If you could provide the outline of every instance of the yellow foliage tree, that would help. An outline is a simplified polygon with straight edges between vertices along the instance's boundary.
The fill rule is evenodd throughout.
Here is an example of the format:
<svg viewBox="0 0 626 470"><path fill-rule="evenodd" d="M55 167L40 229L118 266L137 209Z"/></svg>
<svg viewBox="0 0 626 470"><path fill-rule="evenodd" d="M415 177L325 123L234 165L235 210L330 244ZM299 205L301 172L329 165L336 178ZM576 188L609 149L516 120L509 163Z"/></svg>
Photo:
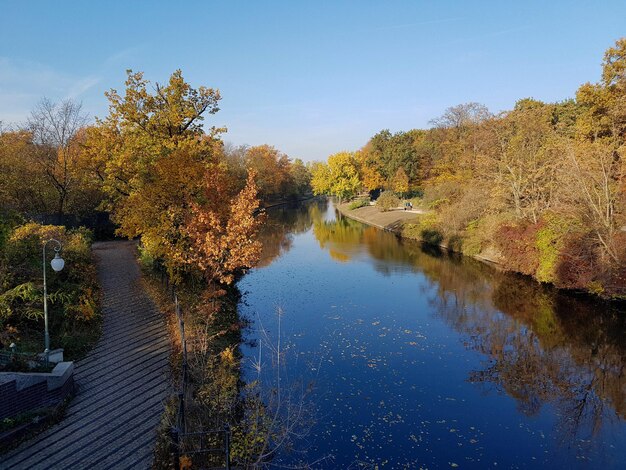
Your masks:
<svg viewBox="0 0 626 470"><path fill-rule="evenodd" d="M361 182L358 169L358 165L354 153L348 152L340 152L329 156L327 164L321 163L314 164L311 169L312 177L311 185L315 194L324 194L333 195L339 197L340 201L345 198L350 197L357 193L361 186Z"/></svg>
<svg viewBox="0 0 626 470"><path fill-rule="evenodd" d="M289 172L291 164L288 156L281 153L273 147L268 145L262 145L248 148L245 155L245 166L256 174L258 188L260 197L266 199L283 195L287 192L287 186L290 184L291 176Z"/></svg>
<svg viewBox="0 0 626 470"><path fill-rule="evenodd" d="M381 174L377 166L372 163L369 156L369 152L362 150L356 152L355 157L359 166L359 173L360 173L363 186L369 191L379 189L385 186L385 179Z"/></svg>
<svg viewBox="0 0 626 470"><path fill-rule="evenodd" d="M392 183L393 191L401 195L406 194L409 190L409 178L404 169L404 168L400 167L396 172L393 179Z"/></svg>
<svg viewBox="0 0 626 470"><path fill-rule="evenodd" d="M46 212L53 207L48 204L52 191L42 173L33 158L35 147L32 141L32 135L25 131L6 131L0 133L0 173L2 177L0 181L0 206L6 210Z"/></svg>

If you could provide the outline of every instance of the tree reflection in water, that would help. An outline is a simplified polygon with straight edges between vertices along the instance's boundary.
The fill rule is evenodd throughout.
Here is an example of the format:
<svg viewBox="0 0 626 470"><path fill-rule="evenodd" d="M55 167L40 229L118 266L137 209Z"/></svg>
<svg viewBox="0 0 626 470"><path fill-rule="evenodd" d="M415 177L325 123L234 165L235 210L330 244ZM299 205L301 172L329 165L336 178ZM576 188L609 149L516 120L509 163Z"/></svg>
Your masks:
<svg viewBox="0 0 626 470"><path fill-rule="evenodd" d="M626 361L626 313L617 306L565 294L521 276L501 272L494 268L467 258L449 254L414 242L400 240L394 235L337 215L337 219L330 221L323 218L326 207L320 202L295 209L284 210L270 217L271 223L264 232L264 264L268 264L282 252L289 249L292 234L304 232L313 226L313 233L322 249L327 250L332 258L340 262L359 259L373 262L377 271L387 275L393 272L409 271L423 274L430 285L422 289L437 315L462 335L466 348L480 352L484 357L483 368L472 371L467 381L480 385L486 391L497 390L515 399L521 412L528 416L537 415L543 406L554 406L558 420L557 426L564 445L585 442L591 445L591 438L610 420L626 420L626 378L624 368Z"/></svg>
<svg viewBox="0 0 626 470"><path fill-rule="evenodd" d="M553 405L559 418L557 427L564 444L587 441L602 428L605 420L625 419L626 389L624 366L626 359L626 326L624 322L624 313L609 305L572 297L515 275L496 272L492 280L494 289L485 290L486 300L476 309L475 296L465 297L466 289L460 288L469 279L460 271L455 279L454 302L446 301L446 295L432 300L438 303L438 312L447 323L463 334L467 341L466 346L485 355L484 369L475 371L469 376L470 381L505 392L516 400L520 411L529 416L536 415L543 405ZM450 292L452 284L448 284L443 290Z"/></svg>
<svg viewBox="0 0 626 470"><path fill-rule="evenodd" d="M263 267L269 265L275 259L283 253L287 252L291 247L293 236L308 231L316 220L320 220L328 208L328 204L326 200L322 199L303 204L296 203L269 209L268 211L270 215L267 219L260 232L259 236L263 246L259 267Z"/></svg>

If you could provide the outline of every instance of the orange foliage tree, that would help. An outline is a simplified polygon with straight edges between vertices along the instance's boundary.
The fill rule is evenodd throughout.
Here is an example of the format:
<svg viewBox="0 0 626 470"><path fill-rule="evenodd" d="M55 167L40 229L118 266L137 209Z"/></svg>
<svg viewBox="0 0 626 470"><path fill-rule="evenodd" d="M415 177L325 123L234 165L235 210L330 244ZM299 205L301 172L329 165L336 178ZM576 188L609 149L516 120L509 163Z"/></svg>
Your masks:
<svg viewBox="0 0 626 470"><path fill-rule="evenodd" d="M262 218L254 215L259 206L258 191L255 181L255 173L249 172L245 187L233 200L227 212L211 203L211 194L217 189L208 179L205 188L207 199L206 204L192 204L192 216L185 228L186 234L190 237L192 249L188 256L188 261L201 269L209 279L228 284L232 283L237 272L253 266L258 262L262 247L261 242L255 239Z"/></svg>
<svg viewBox="0 0 626 470"><path fill-rule="evenodd" d="M256 245L254 241L258 222L254 220L254 212L258 206L256 187L250 180L240 192L242 185L227 168L227 163L222 158L222 142L218 137L225 130L213 127L205 134L202 123L205 113L212 114L218 111L219 91L203 87L195 89L185 82L180 71L174 72L166 85L156 84L154 93L149 91L142 74L129 71L125 94L121 95L114 90L106 94L110 102L109 116L87 131L86 153L91 156L95 169L102 178L112 218L119 225L118 233L128 237L140 237L144 252L151 258L163 263L174 280L178 280L185 271L195 268L205 269L207 278L221 282L232 282L232 273L252 265L255 260Z"/></svg>
<svg viewBox="0 0 626 470"><path fill-rule="evenodd" d="M245 164L248 169L254 172L260 196L265 200L282 195L286 194L291 180L290 169L291 164L288 156L283 154L273 147L267 144L248 148L245 155Z"/></svg>

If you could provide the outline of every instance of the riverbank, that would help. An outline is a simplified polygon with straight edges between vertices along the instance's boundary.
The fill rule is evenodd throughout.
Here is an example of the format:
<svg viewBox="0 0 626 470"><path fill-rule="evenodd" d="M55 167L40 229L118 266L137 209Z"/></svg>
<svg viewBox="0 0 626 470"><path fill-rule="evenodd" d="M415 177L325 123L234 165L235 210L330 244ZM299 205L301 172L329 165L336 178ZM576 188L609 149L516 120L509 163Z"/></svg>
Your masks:
<svg viewBox="0 0 626 470"><path fill-rule="evenodd" d="M515 272L505 267L501 256L495 248L489 248L478 254L469 254L465 253L459 248L446 244L444 241L437 238L430 240L423 237L408 236L405 224L413 224L419 221L420 215L425 215L426 213L422 211L405 211L398 209L386 212L381 212L374 206L368 206L350 210L347 203L343 203L335 206L342 215L368 225L377 227L386 231L389 231L402 238L409 239L413 239L431 245L435 245L447 250L465 255L505 271ZM623 298L603 295L603 292L593 292L586 289L583 293L606 300L624 302ZM565 289L554 286L562 290L572 292L570 289ZM535 281L539 282L535 277L531 276Z"/></svg>
<svg viewBox="0 0 626 470"><path fill-rule="evenodd" d="M409 211L405 211L401 209L397 209L385 212L380 212L376 206L367 206L351 210L348 203L335 205L340 214L365 224L373 226L393 233L402 238L412 239L440 247L447 250L454 252L462 253L463 252L441 241L436 242L419 237L419 238L408 236L404 228L405 224L415 223L419 221L419 217L428 213L422 210L416 209ZM486 263L502 267L499 259L497 253L492 253L486 252L476 255L466 255Z"/></svg>

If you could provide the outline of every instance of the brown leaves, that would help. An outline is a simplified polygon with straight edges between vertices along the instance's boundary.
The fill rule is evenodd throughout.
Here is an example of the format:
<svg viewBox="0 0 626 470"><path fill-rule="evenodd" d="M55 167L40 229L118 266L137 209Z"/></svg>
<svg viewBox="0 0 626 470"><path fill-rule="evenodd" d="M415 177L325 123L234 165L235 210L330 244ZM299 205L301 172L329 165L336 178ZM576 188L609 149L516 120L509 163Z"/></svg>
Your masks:
<svg viewBox="0 0 626 470"><path fill-rule="evenodd" d="M539 265L539 251L536 244L537 231L541 228L540 224L533 224L527 221L523 221L516 225L505 225L500 228L496 236L497 243L502 252L505 266L508 269L528 275L534 275Z"/></svg>
<svg viewBox="0 0 626 470"><path fill-rule="evenodd" d="M208 197L204 204L193 204L191 219L184 229L191 241L192 249L188 256L188 260L202 270L208 279L227 284L232 283L237 272L252 267L259 259L261 251L261 243L255 238L262 218L254 215L260 205L257 196L258 191L254 180L255 174L251 172L247 177L246 187L228 204L226 212L215 206L215 193L214 178L208 176L205 189Z"/></svg>
<svg viewBox="0 0 626 470"><path fill-rule="evenodd" d="M291 180L290 169L291 164L287 155L281 153L273 147L268 145L261 145L247 149L245 156L245 163L248 170L254 172L259 192L262 198L266 200L286 193Z"/></svg>

